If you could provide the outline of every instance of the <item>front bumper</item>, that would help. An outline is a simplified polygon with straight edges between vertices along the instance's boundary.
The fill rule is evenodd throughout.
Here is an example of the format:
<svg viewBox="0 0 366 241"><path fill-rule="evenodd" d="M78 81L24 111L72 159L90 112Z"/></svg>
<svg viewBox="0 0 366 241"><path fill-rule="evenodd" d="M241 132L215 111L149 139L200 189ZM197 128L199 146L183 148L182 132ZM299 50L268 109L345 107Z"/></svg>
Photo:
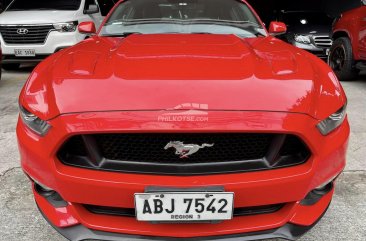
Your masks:
<svg viewBox="0 0 366 241"><path fill-rule="evenodd" d="M45 43L41 44L7 44L4 40L0 32L0 37L1 47L3 56L2 63L17 63L36 62L40 62L46 57L60 50L74 45L81 41L85 39L85 35L79 33L78 31L66 33L63 33L55 31L51 31L46 39ZM15 49L35 49L36 57L16 57L14 53L15 53Z"/></svg>
<svg viewBox="0 0 366 241"><path fill-rule="evenodd" d="M54 207L45 198L34 192L37 204L43 213L58 230L77 230L88 235L112 233L111 236L135 238L133 236L191 239L189 238L216 237L256 233L250 238L260 237L257 232L270 232L264 235L279 235L291 225L308 227L314 224L325 211L331 201L333 190L311 205L304 205L300 203L310 191L338 175L344 169L349 132L349 126L347 120L336 130L326 137L322 136L315 127L318 121L307 115L269 112L233 112L217 111L209 112L209 121L204 123L181 122L175 123L157 121L161 112L147 111L145 112L105 112L62 115L50 121L52 127L47 135L41 138L25 127L21 121L18 122L17 132L23 170L32 178L58 192L67 203L66 207ZM56 157L56 152L65 140L72 134L113 132L248 132L260 132L290 133L299 136L308 146L313 154L306 163L296 166L267 171L213 175L191 176L166 176L97 171L63 165ZM235 193L235 207L249 207L284 203L284 208L272 213L236 217L232 220L214 224L155 224L137 221L134 217L117 216L91 213L82 205L86 204L113 207L134 208L133 193L142 192L149 186L193 188L198 187L219 186L223 186L226 191ZM72 240L83 240L77 237L71 237ZM230 125L222 120L230 120Z"/></svg>
<svg viewBox="0 0 366 241"><path fill-rule="evenodd" d="M72 226L67 228L59 228L53 225L42 212L41 209L40 211L51 226L63 236L67 239L73 241L93 240L106 241L139 241L143 240L150 241L148 240L183 241L246 241L267 239L280 238L288 240L296 240L313 228L323 216L326 212L326 211L322 214L320 218L313 224L309 226L304 226L296 225L289 223L281 227L274 229L249 233L237 234L233 235L213 236L209 237L187 238L175 238L159 237L145 236L129 235L114 233L100 231L94 230L89 229L81 225Z"/></svg>

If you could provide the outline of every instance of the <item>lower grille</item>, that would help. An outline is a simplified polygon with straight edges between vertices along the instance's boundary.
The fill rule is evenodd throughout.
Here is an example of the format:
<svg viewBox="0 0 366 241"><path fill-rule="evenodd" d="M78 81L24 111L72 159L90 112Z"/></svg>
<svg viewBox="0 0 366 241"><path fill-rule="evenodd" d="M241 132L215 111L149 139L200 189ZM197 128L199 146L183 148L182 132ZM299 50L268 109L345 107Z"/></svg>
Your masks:
<svg viewBox="0 0 366 241"><path fill-rule="evenodd" d="M332 45L332 39L328 36L313 36L313 40L315 45L319 48L330 48Z"/></svg>
<svg viewBox="0 0 366 241"><path fill-rule="evenodd" d="M54 30L54 29L53 25L50 24L46 25L1 25L0 28L0 32L6 44L41 44L45 43L47 37L50 31Z"/></svg>
<svg viewBox="0 0 366 241"><path fill-rule="evenodd" d="M126 208L110 207L91 205L83 205L88 211L95 214L104 215L122 216L129 217L135 217L135 209L133 208ZM284 208L285 204L275 204L273 205L269 205L253 207L248 207L234 208L234 212L233 215L236 216L242 216L255 215L273 213L279 211L283 206Z"/></svg>
<svg viewBox="0 0 366 241"><path fill-rule="evenodd" d="M100 170L157 174L191 175L210 174L266 170L297 165L305 162L310 155L310 151L300 139L293 135L254 133L143 133L125 134L95 134L74 136L67 140L58 153L58 158L66 165ZM198 150L191 155L185 155L192 149ZM179 154L179 149L184 145L184 150ZM171 144L172 140L176 142Z"/></svg>

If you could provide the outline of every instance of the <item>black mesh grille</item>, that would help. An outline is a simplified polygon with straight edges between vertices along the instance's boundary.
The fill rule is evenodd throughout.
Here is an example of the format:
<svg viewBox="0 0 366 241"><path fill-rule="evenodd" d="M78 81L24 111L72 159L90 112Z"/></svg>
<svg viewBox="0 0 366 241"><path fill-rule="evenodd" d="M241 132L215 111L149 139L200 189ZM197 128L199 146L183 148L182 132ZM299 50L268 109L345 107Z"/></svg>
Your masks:
<svg viewBox="0 0 366 241"><path fill-rule="evenodd" d="M174 174L182 175L203 174L265 170L301 164L310 156L310 152L304 143L297 136L278 134L246 133L147 133L142 134L138 133L130 134L98 134L73 136L64 144L58 153L59 159L67 165L103 170L143 173ZM185 144L195 144L201 147L205 144L209 145L186 157L176 154L175 147L165 148L170 141L179 141Z"/></svg>
<svg viewBox="0 0 366 241"><path fill-rule="evenodd" d="M131 217L135 217L135 209L133 208L129 208L109 207L93 205L83 205L88 211L95 214L106 215L120 216ZM286 205L282 203L283 204L277 204L261 206L251 207L246 207L234 208L234 212L233 215L236 216L244 216L253 215L264 214L273 213L278 211L283 207Z"/></svg>
<svg viewBox="0 0 366 241"><path fill-rule="evenodd" d="M6 44L43 44L45 41L50 31L54 29L53 25L3 25L1 26L0 27L0 32ZM19 34L18 31L19 29L23 29L22 34Z"/></svg>
<svg viewBox="0 0 366 241"><path fill-rule="evenodd" d="M77 136L74 136L71 138L64 144L63 149L64 150L66 151L67 149L68 154L72 155L81 156L86 156L87 154L85 147L84 142L81 135Z"/></svg>
<svg viewBox="0 0 366 241"><path fill-rule="evenodd" d="M292 135L288 135L285 140L281 148L280 152L281 156L284 156L293 155L297 153L303 153L305 154L307 150L308 149L304 148L304 143L297 137Z"/></svg>
<svg viewBox="0 0 366 241"><path fill-rule="evenodd" d="M126 134L122 135L116 134L106 134L102 135L96 135L95 138L103 156L108 159L126 161L166 163L196 163L219 162L259 159L264 157L270 145L273 135L267 134ZM164 147L171 141L180 141L186 144L196 144L201 146L205 143L214 145L211 147L205 147L201 149L187 158L180 158L180 156L175 154L175 148L171 147L165 150Z"/></svg>

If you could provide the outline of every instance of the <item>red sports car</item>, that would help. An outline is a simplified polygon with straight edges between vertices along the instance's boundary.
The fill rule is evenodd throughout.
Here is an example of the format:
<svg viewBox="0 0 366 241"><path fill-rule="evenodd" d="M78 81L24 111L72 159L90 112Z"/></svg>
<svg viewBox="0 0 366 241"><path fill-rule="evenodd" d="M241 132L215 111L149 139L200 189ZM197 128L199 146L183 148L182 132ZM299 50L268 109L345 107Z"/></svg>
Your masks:
<svg viewBox="0 0 366 241"><path fill-rule="evenodd" d="M250 240L279 237L294 240L310 229L324 214L332 199L335 179L343 171L350 128L346 116L346 96L334 73L324 62L312 55L272 37L287 30L283 23L273 22L267 31L259 18L245 1L229 0L127 0L118 2L96 34L74 47L58 52L37 66L20 93L20 117L17 128L22 167L32 181L35 200L40 210L53 227L70 240ZM79 31L92 34L96 32L93 23L80 23Z"/></svg>
<svg viewBox="0 0 366 241"><path fill-rule="evenodd" d="M330 52L329 61L330 65L334 70L340 80L349 80L355 78L361 70L366 70L366 0L361 1L362 6L353 9L345 12L338 18L333 27L333 38L334 42Z"/></svg>

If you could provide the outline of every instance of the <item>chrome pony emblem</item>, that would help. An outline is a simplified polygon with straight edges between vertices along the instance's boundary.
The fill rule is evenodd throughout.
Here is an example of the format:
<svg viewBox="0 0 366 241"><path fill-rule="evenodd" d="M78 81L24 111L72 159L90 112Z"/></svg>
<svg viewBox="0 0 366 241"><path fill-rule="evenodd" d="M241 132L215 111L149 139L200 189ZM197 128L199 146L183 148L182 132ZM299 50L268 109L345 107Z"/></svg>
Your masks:
<svg viewBox="0 0 366 241"><path fill-rule="evenodd" d="M19 28L18 30L17 28L17 33L21 35L23 35L28 34L29 30L25 28Z"/></svg>
<svg viewBox="0 0 366 241"><path fill-rule="evenodd" d="M183 142L179 141L172 141L168 143L164 148L166 150L172 147L176 149L175 154L180 156L180 158L187 158L191 155L197 152L201 149L207 147L211 147L215 145L213 144L207 144L205 143L201 145L193 144L184 144Z"/></svg>

